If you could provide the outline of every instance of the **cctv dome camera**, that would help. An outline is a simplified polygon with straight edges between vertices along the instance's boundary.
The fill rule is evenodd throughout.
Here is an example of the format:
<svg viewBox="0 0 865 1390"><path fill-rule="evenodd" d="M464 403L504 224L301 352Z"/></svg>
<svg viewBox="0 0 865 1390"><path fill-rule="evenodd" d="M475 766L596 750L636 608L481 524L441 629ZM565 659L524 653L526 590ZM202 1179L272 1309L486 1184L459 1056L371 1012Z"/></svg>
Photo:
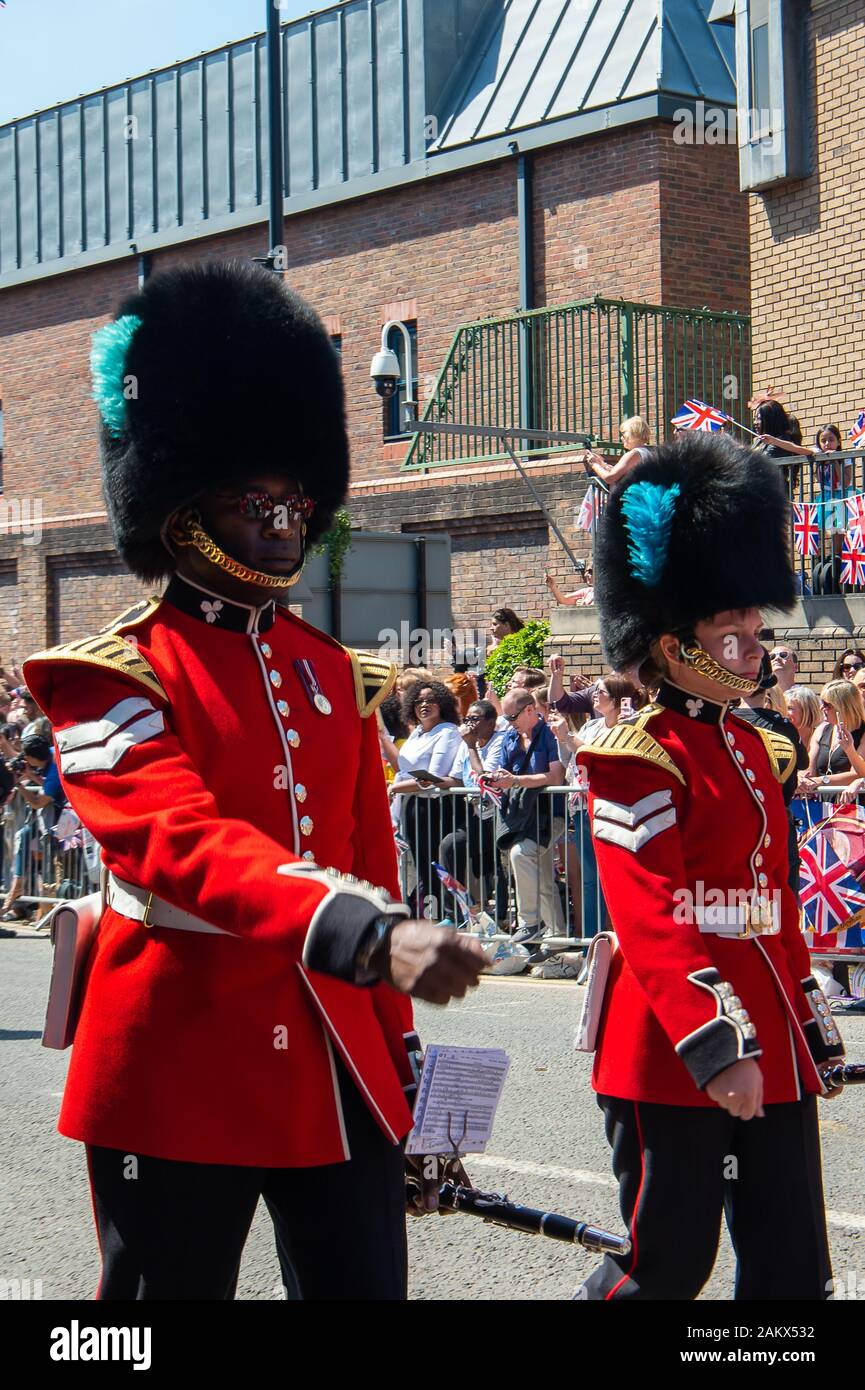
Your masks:
<svg viewBox="0 0 865 1390"><path fill-rule="evenodd" d="M400 368L398 359L392 350L378 352L371 362L370 375L379 396L386 400L392 398L396 392L400 377Z"/></svg>

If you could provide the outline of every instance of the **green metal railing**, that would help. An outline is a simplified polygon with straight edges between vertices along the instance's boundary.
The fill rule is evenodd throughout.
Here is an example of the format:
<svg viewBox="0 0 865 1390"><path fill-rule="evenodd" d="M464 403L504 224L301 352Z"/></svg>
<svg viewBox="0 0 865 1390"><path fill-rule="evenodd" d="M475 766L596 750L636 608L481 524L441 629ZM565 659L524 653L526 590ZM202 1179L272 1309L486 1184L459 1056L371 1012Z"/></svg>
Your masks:
<svg viewBox="0 0 865 1390"><path fill-rule="evenodd" d="M593 437L601 450L617 450L621 420L637 413L648 420L654 440L667 438L672 414L689 396L705 400L735 416L751 391L750 317L699 309L690 310L595 297L591 300L462 325L457 331L422 417L427 421L583 432ZM432 435L415 437L403 468L423 471L438 466L504 458L497 441ZM575 446L533 443L523 453L550 455Z"/></svg>

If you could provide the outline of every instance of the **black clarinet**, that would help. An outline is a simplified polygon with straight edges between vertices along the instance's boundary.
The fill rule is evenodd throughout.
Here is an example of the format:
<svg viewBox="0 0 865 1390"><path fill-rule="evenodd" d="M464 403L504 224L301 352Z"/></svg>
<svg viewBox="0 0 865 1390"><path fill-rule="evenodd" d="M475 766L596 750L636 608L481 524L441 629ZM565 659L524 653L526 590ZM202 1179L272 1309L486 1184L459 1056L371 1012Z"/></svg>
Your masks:
<svg viewBox="0 0 865 1390"><path fill-rule="evenodd" d="M492 1224L582 1246L595 1252L627 1256L631 1250L631 1243L629 1239L557 1213L535 1209L511 1202L503 1193L489 1192L445 1182L439 1189L439 1202L442 1207L476 1216Z"/></svg>
<svg viewBox="0 0 865 1390"><path fill-rule="evenodd" d="M865 1064L845 1064L839 1063L834 1066L823 1070L821 1074L823 1081L830 1089L845 1085L865 1084Z"/></svg>

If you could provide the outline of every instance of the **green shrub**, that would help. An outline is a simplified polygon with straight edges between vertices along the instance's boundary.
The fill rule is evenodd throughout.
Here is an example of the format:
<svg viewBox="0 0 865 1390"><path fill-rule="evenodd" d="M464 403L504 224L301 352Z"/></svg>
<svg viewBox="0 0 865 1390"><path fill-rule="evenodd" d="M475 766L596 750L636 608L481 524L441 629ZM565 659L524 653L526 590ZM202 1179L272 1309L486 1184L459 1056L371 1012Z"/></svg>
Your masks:
<svg viewBox="0 0 865 1390"><path fill-rule="evenodd" d="M527 665L544 669L544 644L550 633L550 624L543 620L530 620L519 631L503 638L487 659L485 671L486 678L501 699L504 694L508 683L517 666Z"/></svg>
<svg viewBox="0 0 865 1390"><path fill-rule="evenodd" d="M342 573L345 556L351 545L351 524L348 512L344 507L336 512L332 527L320 540L311 553L320 555L326 548L329 558L329 572L330 582L333 587L338 583Z"/></svg>

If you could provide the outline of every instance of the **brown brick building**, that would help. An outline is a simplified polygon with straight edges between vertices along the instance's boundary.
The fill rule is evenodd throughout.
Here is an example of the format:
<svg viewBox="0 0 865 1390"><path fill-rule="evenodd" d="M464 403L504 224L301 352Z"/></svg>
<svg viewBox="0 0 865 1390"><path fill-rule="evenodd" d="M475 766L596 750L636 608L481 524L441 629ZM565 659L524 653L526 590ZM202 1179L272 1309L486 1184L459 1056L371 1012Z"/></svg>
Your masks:
<svg viewBox="0 0 865 1390"><path fill-rule="evenodd" d="M809 438L823 422L837 422L845 431L865 403L862 378L865 251L859 229L865 212L865 109L861 81L865 60L865 0L810 0L798 13L778 14L792 32L783 34L801 53L801 67L790 58L774 72L773 97L781 109L799 102L804 117L800 149L789 151L788 167L767 171L775 177L764 182L743 166L743 183L754 190L750 197L754 383L781 383ZM738 24L743 27L747 17L743 10ZM771 33L774 9L767 16Z"/></svg>
<svg viewBox="0 0 865 1390"><path fill-rule="evenodd" d="M367 374L383 323L394 317L416 330L421 407L430 396L459 325L593 298L744 313L748 310L748 200L739 191L735 149L679 143L675 115L705 96L732 105L730 35L709 26L700 0L678 7L678 31L658 6L609 1L597 12L544 0L521 30L508 3L411 0L404 44L390 22L391 0L348 0L283 30L285 83L284 264L289 281L322 313L341 351L349 404L353 460L351 519L371 530L448 531L451 541L454 624L485 625L492 608L504 603L536 617L550 610L542 574L549 567L565 580L570 569L542 513L508 462L498 458L405 472L406 440L392 440ZM136 585L113 554L102 501L87 372L89 337L143 274L202 255L263 255L266 250L261 36L0 129L0 387L2 391L4 500L42 503L42 540L20 534L11 506L0 542L0 652L4 658L93 629L136 594ZM585 485L580 471L551 457L532 460L530 475L566 538L586 544L574 520ZM379 25L369 92L370 53L356 24L361 11ZM566 428L578 431L588 426L576 402L568 406ZM234 97L233 121L220 127L224 90ZM117 140L121 119L133 137ZM652 427L665 428L660 406Z"/></svg>

